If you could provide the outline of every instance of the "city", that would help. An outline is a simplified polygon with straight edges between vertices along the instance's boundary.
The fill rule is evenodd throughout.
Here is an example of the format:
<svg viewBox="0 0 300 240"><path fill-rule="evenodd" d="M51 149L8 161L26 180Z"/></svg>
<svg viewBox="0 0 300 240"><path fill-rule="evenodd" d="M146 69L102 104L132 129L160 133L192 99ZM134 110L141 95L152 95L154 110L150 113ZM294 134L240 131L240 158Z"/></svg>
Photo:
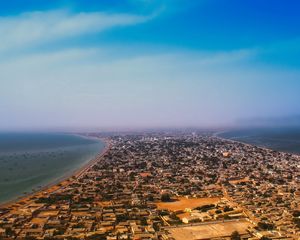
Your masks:
<svg viewBox="0 0 300 240"><path fill-rule="evenodd" d="M299 187L300 175L300 156L274 151L220 138L210 133L181 133L154 132L150 133L125 134L106 136L97 133L85 135L99 138L106 142L106 150L93 161L83 170L60 183L21 199L14 203L4 205L0 211L0 239L105 239L109 240L132 239L173 239L177 240L192 239L233 239L233 233L237 234L239 239L300 239L300 191Z"/></svg>
<svg viewBox="0 0 300 240"><path fill-rule="evenodd" d="M0 240L300 240L300 0L48 0L47 0L0 0Z"/></svg>

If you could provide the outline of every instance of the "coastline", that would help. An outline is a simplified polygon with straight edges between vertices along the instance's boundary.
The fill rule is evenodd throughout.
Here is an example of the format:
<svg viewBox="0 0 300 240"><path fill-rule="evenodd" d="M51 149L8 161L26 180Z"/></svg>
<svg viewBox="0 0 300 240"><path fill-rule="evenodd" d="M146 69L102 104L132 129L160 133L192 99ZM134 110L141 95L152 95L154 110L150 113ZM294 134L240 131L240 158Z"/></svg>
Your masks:
<svg viewBox="0 0 300 240"><path fill-rule="evenodd" d="M22 195L14 199L5 202L1 202L0 204L0 208L8 208L11 206L20 202L25 202L29 200L33 197L37 195L42 194L45 192L49 193L54 191L67 184L68 180L72 177L79 177L83 174L102 158L109 150L111 146L111 143L107 139L87 136L78 134L72 134L84 138L96 140L100 142L104 143L104 148L93 158L88 161L87 161L80 167L72 171L65 174L51 182L39 188L34 191Z"/></svg>
<svg viewBox="0 0 300 240"><path fill-rule="evenodd" d="M4 202L0 203L0 208L7 208L11 206L20 202L24 202L28 201L33 197L46 192L49 193L67 185L70 178L74 177L79 178L96 163L101 160L102 157L108 152L111 147L111 142L104 138L92 137L84 135L76 134L71 134L74 135L79 136L83 138L92 139L104 143L104 148L93 158L86 162L80 167L73 171L69 172L55 180L39 188L34 191L22 195L14 199ZM290 154L300 159L300 155L295 153L280 151L265 147L259 146L254 144L246 143L242 141L234 140L220 136L221 133L224 133L228 131L223 131L221 132L217 132L212 134L212 138L213 137L229 142L242 144L251 147L256 147L263 150L268 151L273 151L285 154Z"/></svg>
<svg viewBox="0 0 300 240"><path fill-rule="evenodd" d="M244 145L252 147L256 147L263 150L269 151L273 151L285 154L289 154L298 158L300 158L300 153L290 152L286 151L282 151L266 147L254 144L244 142L244 141L235 140L227 138L220 136L220 134L225 133L230 131L220 131L222 132L217 132L212 135L213 137L227 141L234 143L244 144Z"/></svg>

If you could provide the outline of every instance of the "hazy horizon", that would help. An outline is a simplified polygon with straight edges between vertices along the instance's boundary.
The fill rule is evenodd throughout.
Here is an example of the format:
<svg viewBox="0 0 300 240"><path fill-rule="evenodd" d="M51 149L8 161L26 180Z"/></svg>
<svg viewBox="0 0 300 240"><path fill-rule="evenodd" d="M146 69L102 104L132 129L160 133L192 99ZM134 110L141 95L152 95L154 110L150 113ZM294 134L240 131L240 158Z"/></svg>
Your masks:
<svg viewBox="0 0 300 240"><path fill-rule="evenodd" d="M299 69L300 37L300 17L297 11L300 5L296 0L264 2L257 0L238 1L212 0L187 1L181 0L124 0L82 1L48 0L44 1L32 0L18 1L1 3L0 14L0 131L91 131L166 128L221 128L243 126L265 126L300 125L300 74Z"/></svg>

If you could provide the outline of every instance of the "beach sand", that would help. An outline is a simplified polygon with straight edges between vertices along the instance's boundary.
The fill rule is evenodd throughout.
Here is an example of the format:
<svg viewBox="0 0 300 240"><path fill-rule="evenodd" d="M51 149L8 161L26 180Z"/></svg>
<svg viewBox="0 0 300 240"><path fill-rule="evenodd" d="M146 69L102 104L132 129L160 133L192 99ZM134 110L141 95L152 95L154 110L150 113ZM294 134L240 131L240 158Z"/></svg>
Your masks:
<svg viewBox="0 0 300 240"><path fill-rule="evenodd" d="M26 205L32 202L32 199L43 197L43 196L56 191L64 187L65 187L71 183L71 178L73 177L78 178L81 176L96 163L101 160L101 159L109 150L111 146L110 142L108 140L100 138L90 137L91 138L89 139L97 140L103 142L105 146L98 155L96 155L93 159L89 161L81 167L72 172L67 174L44 186L35 191L26 194L16 199L11 200L0 204L0 208L14 208L14 206ZM83 137L89 138L89 137L79 135Z"/></svg>

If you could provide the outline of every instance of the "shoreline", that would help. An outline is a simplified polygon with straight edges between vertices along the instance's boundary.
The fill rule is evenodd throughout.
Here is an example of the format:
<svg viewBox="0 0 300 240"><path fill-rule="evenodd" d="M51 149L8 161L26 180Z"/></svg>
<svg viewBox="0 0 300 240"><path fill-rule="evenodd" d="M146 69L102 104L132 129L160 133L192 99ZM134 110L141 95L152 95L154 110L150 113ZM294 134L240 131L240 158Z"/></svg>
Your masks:
<svg viewBox="0 0 300 240"><path fill-rule="evenodd" d="M108 152L111 147L111 142L104 138L100 138L96 137L77 134L70 134L73 135L78 136L83 138L96 140L96 141L104 143L104 148L93 158L86 162L80 167L70 172L65 174L57 179L54 180L44 186L26 194L24 194L14 199L4 202L0 203L0 208L8 208L15 204L17 204L24 201L25 202L36 196L45 192L49 193L54 191L64 186L66 186L70 178L75 177L79 178L96 163L101 160L102 157ZM251 147L256 147L263 150L268 151L273 151L285 154L290 154L300 159L300 154L296 154L294 153L281 151L253 144L247 143L242 141L234 140L220 136L220 134L224 133L229 131L221 131L212 134L212 137L233 143L237 143L245 145Z"/></svg>
<svg viewBox="0 0 300 240"><path fill-rule="evenodd" d="M24 194L14 199L5 202L1 202L0 205L0 209L3 208L8 208L15 204L17 204L20 202L25 202L29 200L37 195L47 192L49 193L54 191L55 189L52 188L58 188L62 187L64 183L68 182L69 179L73 177L79 177L83 174L92 166L102 158L109 150L111 146L111 143L107 139L87 136L78 134L72 134L78 136L79 136L83 138L91 139L95 140L104 144L104 148L93 158L83 163L83 165L76 169L50 182L44 186L26 194Z"/></svg>
<svg viewBox="0 0 300 240"><path fill-rule="evenodd" d="M300 157L300 153L291 152L285 151L277 150L263 146L249 143L237 140L232 140L234 139L227 138L220 136L220 134L228 132L231 132L229 131L220 131L222 132L217 132L212 135L214 137L223 140L228 141L234 143L244 144L244 145L252 147L256 147L263 150L269 151L273 151L285 154L289 154L298 158Z"/></svg>

